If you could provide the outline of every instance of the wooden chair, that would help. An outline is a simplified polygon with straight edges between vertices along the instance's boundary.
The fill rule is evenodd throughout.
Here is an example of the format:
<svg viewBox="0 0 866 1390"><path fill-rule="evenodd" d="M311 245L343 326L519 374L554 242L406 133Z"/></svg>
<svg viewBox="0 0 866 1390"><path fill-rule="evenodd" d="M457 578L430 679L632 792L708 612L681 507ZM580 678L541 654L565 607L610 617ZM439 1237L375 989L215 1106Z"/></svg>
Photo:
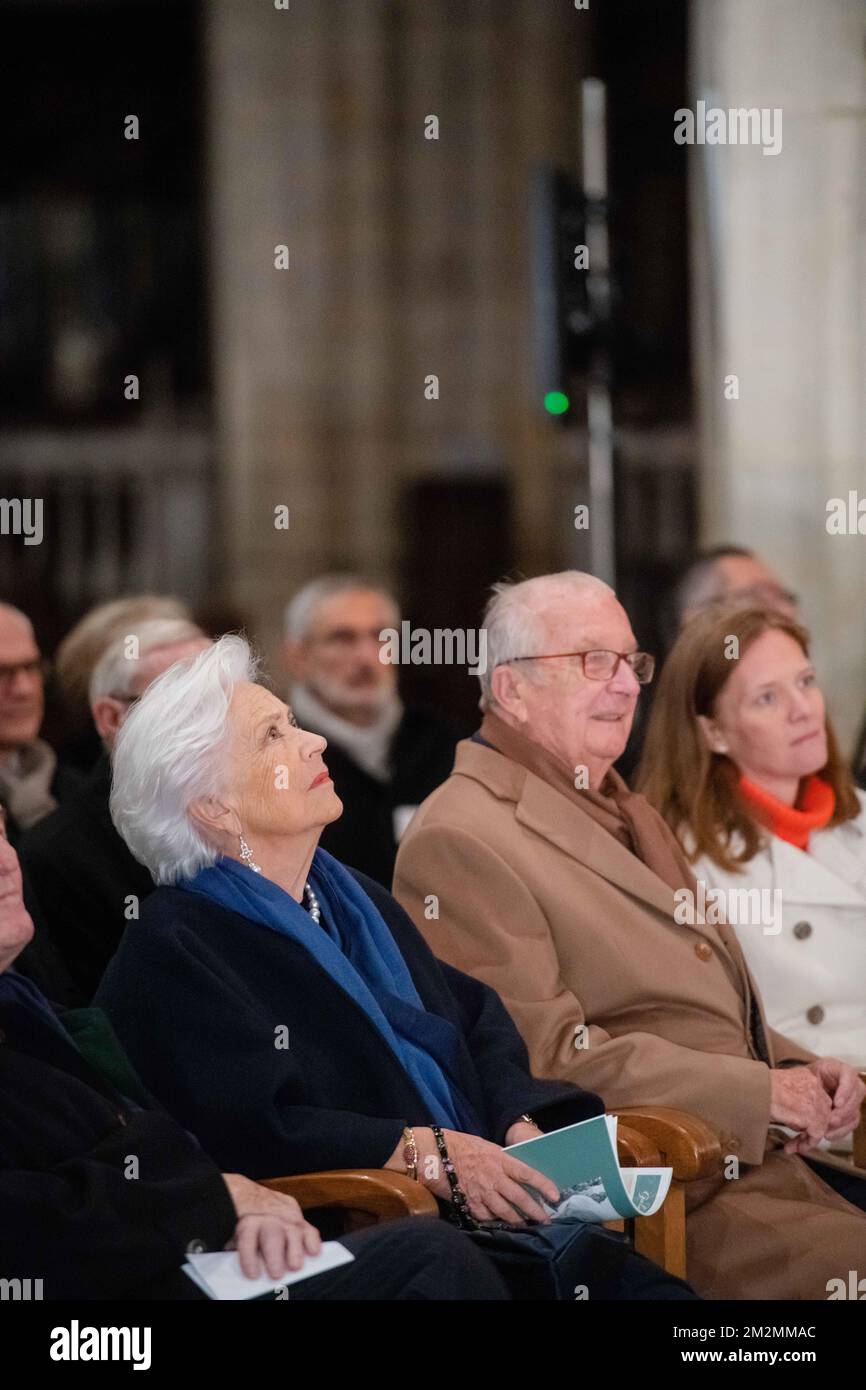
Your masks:
<svg viewBox="0 0 866 1390"><path fill-rule="evenodd" d="M262 1181L260 1185L294 1197L305 1212L317 1209L339 1210L344 1232L387 1221L408 1217L438 1216L438 1206L435 1198L426 1188L405 1175L387 1170L349 1169L280 1177Z"/></svg>
<svg viewBox="0 0 866 1390"><path fill-rule="evenodd" d="M708 1126L693 1116L666 1107L626 1108L618 1112L618 1153L622 1166L671 1166L674 1170L669 1195L656 1216L636 1218L629 1226L635 1249L678 1277L686 1277L684 1183L719 1170L720 1143ZM343 1231L406 1217L437 1217L438 1202L426 1188L404 1175L388 1170L336 1170L264 1180L262 1186L293 1196L305 1212L319 1209L338 1210ZM608 1224L622 1230L625 1222Z"/></svg>
<svg viewBox="0 0 866 1390"><path fill-rule="evenodd" d="M636 1218L632 1224L635 1249L673 1275L686 1279L685 1193L687 1183L716 1174L720 1171L722 1156L720 1139L710 1125L693 1115L668 1107L626 1107L615 1112L619 1116L618 1145L621 1166L670 1166L673 1171L669 1193L662 1207L655 1215Z"/></svg>

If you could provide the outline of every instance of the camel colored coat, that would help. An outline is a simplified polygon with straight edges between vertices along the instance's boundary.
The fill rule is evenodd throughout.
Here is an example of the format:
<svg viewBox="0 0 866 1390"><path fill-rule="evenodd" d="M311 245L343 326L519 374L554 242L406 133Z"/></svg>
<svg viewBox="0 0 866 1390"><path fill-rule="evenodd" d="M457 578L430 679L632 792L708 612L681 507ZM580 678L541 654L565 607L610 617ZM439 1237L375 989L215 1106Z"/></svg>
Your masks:
<svg viewBox="0 0 866 1390"><path fill-rule="evenodd" d="M453 773L420 807L400 844L393 890L438 956L497 989L526 1041L534 1074L574 1082L601 1095L610 1109L637 1104L670 1105L698 1115L717 1128L725 1155L739 1159L739 1176L692 1184L688 1201L688 1278L704 1296L726 1298L827 1298L826 1281L866 1265L866 1216L824 1184L801 1159L783 1154L769 1125L770 1071L755 1050L748 1026L754 989L734 932L726 926L679 926L674 920L674 891L558 790L490 747L467 740L459 745ZM814 1055L769 1029L757 1000L773 1064Z"/></svg>

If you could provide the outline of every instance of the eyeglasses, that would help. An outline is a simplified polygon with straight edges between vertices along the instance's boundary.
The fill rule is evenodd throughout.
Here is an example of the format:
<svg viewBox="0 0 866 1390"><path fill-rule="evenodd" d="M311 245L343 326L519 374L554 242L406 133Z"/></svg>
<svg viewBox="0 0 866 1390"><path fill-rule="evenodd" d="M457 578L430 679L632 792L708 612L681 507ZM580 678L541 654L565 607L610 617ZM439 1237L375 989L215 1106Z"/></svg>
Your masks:
<svg viewBox="0 0 866 1390"><path fill-rule="evenodd" d="M31 678L38 677L44 679L48 675L50 668L49 662L40 657L26 662L22 662L9 665L0 665L0 689L9 688L18 674L24 674Z"/></svg>
<svg viewBox="0 0 866 1390"><path fill-rule="evenodd" d="M513 661L530 661L567 658L580 658L583 673L587 679L603 682L611 679L617 671L620 661L624 661L630 668L641 685L650 683L654 674L655 656L645 652L619 653L607 650L591 650L532 656L515 657Z"/></svg>

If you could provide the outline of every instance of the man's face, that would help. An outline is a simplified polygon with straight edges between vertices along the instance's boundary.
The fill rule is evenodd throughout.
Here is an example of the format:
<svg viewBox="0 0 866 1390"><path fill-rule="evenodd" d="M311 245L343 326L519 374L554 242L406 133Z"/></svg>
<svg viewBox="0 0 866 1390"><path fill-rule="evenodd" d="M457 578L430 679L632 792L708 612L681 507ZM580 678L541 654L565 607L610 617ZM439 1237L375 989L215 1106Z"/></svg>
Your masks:
<svg viewBox="0 0 866 1390"><path fill-rule="evenodd" d="M337 712L363 709L374 711L388 703L395 693L397 680L396 666L379 661L379 654L383 644L379 638L379 632L395 625L396 615L387 597L374 591L358 590L332 596L318 604L310 630L295 652L295 666L300 679L328 706Z"/></svg>
<svg viewBox="0 0 866 1390"><path fill-rule="evenodd" d="M800 619L796 597L784 588L777 576L755 556L725 556L717 562L715 571L719 600L729 601L747 606L754 605L770 607L795 620Z"/></svg>
<svg viewBox="0 0 866 1390"><path fill-rule="evenodd" d="M40 653L29 627L15 615L0 611L0 751L8 751L33 741L38 735L44 717L44 692Z"/></svg>
<svg viewBox="0 0 866 1390"><path fill-rule="evenodd" d="M608 681L592 680L584 675L579 658L567 658L533 663L532 680L524 683L523 695L527 717L526 734L573 769L588 767L592 785L624 751L633 721L640 686L630 667L621 661ZM638 647L626 613L613 594L601 594L576 601L565 596L546 620L547 633L538 650L543 653L607 650L622 653L636 652Z"/></svg>

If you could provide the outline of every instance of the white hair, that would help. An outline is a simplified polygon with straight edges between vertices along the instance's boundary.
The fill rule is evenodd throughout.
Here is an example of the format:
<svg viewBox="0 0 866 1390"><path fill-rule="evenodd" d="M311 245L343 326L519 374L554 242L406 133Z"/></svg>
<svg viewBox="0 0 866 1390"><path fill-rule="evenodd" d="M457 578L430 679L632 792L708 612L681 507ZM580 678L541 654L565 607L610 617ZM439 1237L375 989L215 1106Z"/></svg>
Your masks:
<svg viewBox="0 0 866 1390"><path fill-rule="evenodd" d="M183 645L204 637L202 630L190 620L179 618L153 618L131 626L129 631L118 636L110 643L94 668L90 678L88 695L91 703L105 696L125 697L131 695L140 660L155 650ZM136 648L134 656L129 653L130 638L135 638Z"/></svg>
<svg viewBox="0 0 866 1390"><path fill-rule="evenodd" d="M287 604L284 613L284 634L289 640L300 641L309 633L317 609L321 603L335 595L360 591L377 593L386 599L393 609L394 626L398 625L400 618L399 606L391 593L379 583L357 574L329 574L311 581L300 589Z"/></svg>
<svg viewBox="0 0 866 1390"><path fill-rule="evenodd" d="M496 702L492 689L492 675L497 666L505 665L516 659L542 654L540 648L546 639L546 615L563 599L585 599L588 595L613 594L613 590L607 584L590 574L575 570L567 570L514 583L505 581L494 585L484 615L483 626L487 633L487 658L485 669L479 673L481 688L480 706L482 710L495 709ZM533 679L531 666L525 668L528 679Z"/></svg>
<svg viewBox="0 0 866 1390"><path fill-rule="evenodd" d="M189 819L188 809L194 798L220 794L229 705L236 683L256 681L258 664L245 638L227 634L196 656L176 663L152 683L131 711L119 732L113 756L113 778L110 806L113 823L136 859L148 868L157 884L170 884L214 863L220 852L202 837Z"/></svg>

